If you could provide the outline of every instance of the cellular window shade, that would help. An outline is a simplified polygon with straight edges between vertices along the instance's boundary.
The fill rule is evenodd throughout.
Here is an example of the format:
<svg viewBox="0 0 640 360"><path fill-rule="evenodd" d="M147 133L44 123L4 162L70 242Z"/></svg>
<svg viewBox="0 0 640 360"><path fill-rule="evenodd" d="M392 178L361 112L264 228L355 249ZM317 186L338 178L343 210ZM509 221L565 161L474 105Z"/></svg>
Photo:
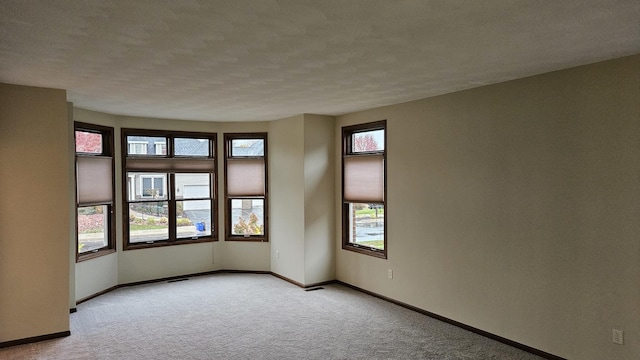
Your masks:
<svg viewBox="0 0 640 360"><path fill-rule="evenodd" d="M226 171L227 179L227 196L260 196L265 195L265 164L264 159L228 159Z"/></svg>
<svg viewBox="0 0 640 360"><path fill-rule="evenodd" d="M77 201L79 205L85 205L105 203L112 203L113 188L112 157L82 156L78 156L76 161L77 165Z"/></svg>
<svg viewBox="0 0 640 360"><path fill-rule="evenodd" d="M344 200L351 202L384 202L384 155L363 155L361 156L352 156L344 158Z"/></svg>
<svg viewBox="0 0 640 360"><path fill-rule="evenodd" d="M215 169L215 163L213 159L174 158L126 158L126 169L129 171L147 171L176 172L213 172Z"/></svg>

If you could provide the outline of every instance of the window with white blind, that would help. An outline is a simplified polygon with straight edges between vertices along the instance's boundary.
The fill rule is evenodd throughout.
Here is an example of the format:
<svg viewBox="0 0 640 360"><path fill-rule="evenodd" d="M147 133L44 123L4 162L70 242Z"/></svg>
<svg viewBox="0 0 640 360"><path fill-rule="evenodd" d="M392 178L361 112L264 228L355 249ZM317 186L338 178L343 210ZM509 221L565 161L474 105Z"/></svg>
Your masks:
<svg viewBox="0 0 640 360"><path fill-rule="evenodd" d="M114 201L114 160L113 156L114 140L114 128L78 122L74 122L74 129L76 176L76 261L81 261L110 253L115 252L114 228L115 224L113 215Z"/></svg>
<svg viewBox="0 0 640 360"><path fill-rule="evenodd" d="M122 129L122 149L129 150L122 155L124 200L123 222L126 224L124 234L124 250L213 241L217 240L216 164L215 147L217 134L134 129Z"/></svg>
<svg viewBox="0 0 640 360"><path fill-rule="evenodd" d="M225 174L226 240L268 241L267 184L267 133L242 133L240 134L225 134Z"/></svg>
<svg viewBox="0 0 640 360"><path fill-rule="evenodd" d="M343 147L342 156L342 201L343 249L350 250L386 259L387 253L387 245L385 221L386 215L386 121L371 122L342 128Z"/></svg>

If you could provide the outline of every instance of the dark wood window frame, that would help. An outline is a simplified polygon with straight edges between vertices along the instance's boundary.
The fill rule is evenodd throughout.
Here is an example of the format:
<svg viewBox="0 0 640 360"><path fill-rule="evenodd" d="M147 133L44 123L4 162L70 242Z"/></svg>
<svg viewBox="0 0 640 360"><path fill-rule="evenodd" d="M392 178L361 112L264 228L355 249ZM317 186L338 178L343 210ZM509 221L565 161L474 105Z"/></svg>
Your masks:
<svg viewBox="0 0 640 360"><path fill-rule="evenodd" d="M76 262L86 261L92 259L116 252L115 229L115 218L114 214L115 202L115 182L114 133L114 128L112 127L98 125L81 122L74 122L74 134L75 170L76 181L78 180L78 159L84 157L88 158L97 157L107 159L111 159L111 201L100 201L80 204L78 197L76 195L75 210L75 232L76 242L75 246L76 258ZM105 246L85 252L80 252L79 233L78 208L89 206L107 206L107 219L105 227L107 234L107 243ZM85 132L99 134L101 135L102 149L100 153L91 153L77 152L75 147L76 141L75 132ZM78 183L76 182L76 192L78 190Z"/></svg>
<svg viewBox="0 0 640 360"><path fill-rule="evenodd" d="M218 241L218 200L217 183L218 179L217 172L217 133L174 131L142 129L121 128L121 135L123 222L123 250L132 250ZM168 237L164 239L135 243L130 243L129 222L129 198L127 182L129 172L140 173L148 172L152 174L162 173L168 175L165 183L166 189L166 198L158 201L167 202ZM201 173L209 175L211 207L211 235L191 238L177 238L177 222L176 217L178 201L185 201L176 197L175 174L189 174L191 173ZM127 140L127 136L156 137L165 137L166 154L128 154L129 149ZM174 139L188 138L203 139L208 140L209 156L195 156L175 155ZM150 164L157 163L159 167L157 170L142 170L128 167L128 163L140 162ZM203 163L209 161L213 163L205 167L211 170L179 170L182 163L191 166L199 162ZM133 203L144 202L152 200L133 201ZM163 167L173 167L173 171Z"/></svg>
<svg viewBox="0 0 640 360"><path fill-rule="evenodd" d="M387 193L386 188L387 179L386 172L387 146L387 131L386 120L378 121L342 127L342 149L341 166L342 170L341 183L342 195L341 193L342 209L342 249L384 259L387 259L387 215L388 211L386 204ZM384 206L384 210L383 249L379 249L350 242L351 223L349 207L351 203L365 203L370 201L345 201L345 159L349 157L368 156L383 156L383 200L375 202ZM353 150L353 135L359 133L371 131L384 130L384 150L355 152Z"/></svg>
<svg viewBox="0 0 640 360"><path fill-rule="evenodd" d="M268 242L269 225L268 202L268 134L265 132L256 132L252 133L224 133L224 175L225 229L226 241L241 241ZM264 184L263 195L229 196L228 167L228 161L236 159L256 160L261 159L264 161ZM241 200L243 199L249 200L252 199L259 199L263 200L263 235L258 235L248 234L242 235L232 234L232 200ZM264 147L262 156L234 156L232 153L232 140L244 140L250 140L254 139L263 140Z"/></svg>

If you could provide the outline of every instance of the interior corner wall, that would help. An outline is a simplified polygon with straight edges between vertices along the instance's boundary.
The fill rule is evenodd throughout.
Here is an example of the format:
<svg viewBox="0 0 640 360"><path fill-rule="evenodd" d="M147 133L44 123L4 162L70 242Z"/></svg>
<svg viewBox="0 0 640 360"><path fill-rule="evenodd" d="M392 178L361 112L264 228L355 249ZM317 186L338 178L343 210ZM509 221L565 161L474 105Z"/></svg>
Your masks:
<svg viewBox="0 0 640 360"><path fill-rule="evenodd" d="M270 212L271 271L306 286L335 279L334 214L334 158L333 131L335 127L335 117L304 114L270 122L269 153L270 177L269 181L271 205Z"/></svg>
<svg viewBox="0 0 640 360"><path fill-rule="evenodd" d="M70 289L69 242L71 238L69 202L72 197L69 190L70 176L69 140L66 92L62 90L0 84L0 191L0 279L0 343L45 335L65 333L69 331L69 321Z"/></svg>
<svg viewBox="0 0 640 360"><path fill-rule="evenodd" d="M335 204L333 195L335 191L335 168L334 159L335 147L333 139L333 133L335 126L335 117L305 114L304 119L304 260L305 285L315 284L335 279L335 223Z"/></svg>
<svg viewBox="0 0 640 360"><path fill-rule="evenodd" d="M300 115L270 122L269 137L269 172L270 224L271 228L269 236L271 244L271 271L305 285L305 237L304 218L305 214L304 183L304 115Z"/></svg>
<svg viewBox="0 0 640 360"><path fill-rule="evenodd" d="M387 119L387 201L388 261L337 248L337 279L526 345L567 359L636 359L640 351L640 184L640 76L640 55L627 57L412 102L339 116L334 137L340 139L340 126ZM621 346L612 343L612 328L624 330L625 344ZM387 279L387 269L393 269L393 279ZM339 161L335 166L339 178ZM341 223L337 212L336 225Z"/></svg>

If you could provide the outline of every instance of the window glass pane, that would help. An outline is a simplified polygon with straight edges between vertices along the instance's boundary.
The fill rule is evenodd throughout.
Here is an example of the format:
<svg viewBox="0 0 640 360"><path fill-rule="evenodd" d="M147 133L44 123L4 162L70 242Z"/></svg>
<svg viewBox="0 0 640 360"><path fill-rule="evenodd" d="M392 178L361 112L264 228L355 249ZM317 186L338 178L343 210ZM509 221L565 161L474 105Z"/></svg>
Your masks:
<svg viewBox="0 0 640 360"><path fill-rule="evenodd" d="M352 138L352 152L355 153L365 152L380 151L384 151L384 132L383 128L378 130L366 131L353 133Z"/></svg>
<svg viewBox="0 0 640 360"><path fill-rule="evenodd" d="M168 239L168 219L167 214L168 202L153 202L129 203L129 241L132 243L138 243L159 240L164 240Z"/></svg>
<svg viewBox="0 0 640 360"><path fill-rule="evenodd" d="M231 157L245 157L260 156L264 156L264 139L232 139L231 142Z"/></svg>
<svg viewBox="0 0 640 360"><path fill-rule="evenodd" d="M211 217L211 200L186 200L184 201L176 201L176 205L177 209L176 214L177 238L190 238L204 236L210 236L212 230Z"/></svg>
<svg viewBox="0 0 640 360"><path fill-rule="evenodd" d="M75 138L76 152L84 153L101 154L103 153L103 146L102 142L103 136L99 133L76 130L75 133Z"/></svg>
<svg viewBox="0 0 640 360"><path fill-rule="evenodd" d="M352 243L384 250L384 215L385 213L383 204L351 203L348 205L349 211L349 242Z"/></svg>
<svg viewBox="0 0 640 360"><path fill-rule="evenodd" d="M167 199L167 173L153 173L127 172L127 197L129 201L161 199Z"/></svg>
<svg viewBox="0 0 640 360"><path fill-rule="evenodd" d="M231 199L232 217L232 226L231 233L234 235L243 235L247 236L252 235L264 235L264 199Z"/></svg>
<svg viewBox="0 0 640 360"><path fill-rule="evenodd" d="M150 189L144 189L144 193L147 194L151 194L155 196L159 195L160 196L164 196L164 180L166 180L162 177L153 177L153 187Z"/></svg>
<svg viewBox="0 0 640 360"><path fill-rule="evenodd" d="M176 199L196 199L211 198L210 183L210 174L196 173L187 174L183 173L175 174L175 183Z"/></svg>
<svg viewBox="0 0 640 360"><path fill-rule="evenodd" d="M209 156L209 139L185 138L175 138L174 143L175 150L175 155L180 156Z"/></svg>
<svg viewBox="0 0 640 360"><path fill-rule="evenodd" d="M127 136L127 154L132 155L132 154L139 155L147 155L162 156L166 155L166 137L134 136ZM160 148L159 153L157 152L156 148ZM162 150L164 147L164 151Z"/></svg>
<svg viewBox="0 0 640 360"><path fill-rule="evenodd" d="M149 177L141 177L142 185L143 193L142 191L142 196L148 195L147 194L152 187L153 185L153 178Z"/></svg>
<svg viewBox="0 0 640 360"><path fill-rule="evenodd" d="M99 205L101 206L78 207L77 211L78 231L78 253L84 253L99 249L108 246L108 242L109 232L108 228L109 220L109 206L105 205Z"/></svg>

